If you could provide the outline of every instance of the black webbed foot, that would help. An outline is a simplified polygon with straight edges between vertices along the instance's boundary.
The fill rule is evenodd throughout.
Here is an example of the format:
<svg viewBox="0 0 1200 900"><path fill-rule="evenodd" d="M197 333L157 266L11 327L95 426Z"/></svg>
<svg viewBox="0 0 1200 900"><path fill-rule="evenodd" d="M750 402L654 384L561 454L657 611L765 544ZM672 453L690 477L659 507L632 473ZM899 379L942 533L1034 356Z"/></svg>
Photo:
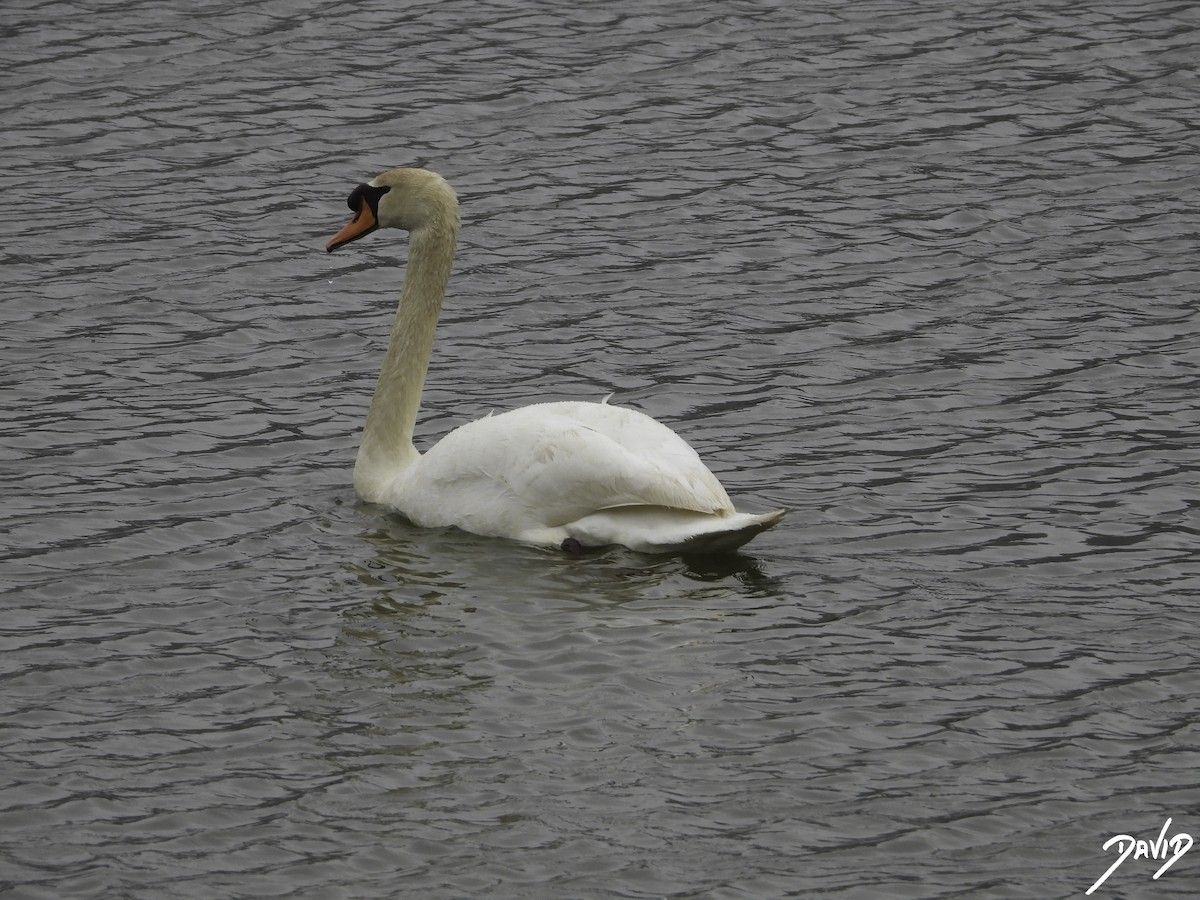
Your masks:
<svg viewBox="0 0 1200 900"><path fill-rule="evenodd" d="M576 539L572 537L567 537L561 544L561 550L569 556L578 558L583 555L584 549L583 545Z"/></svg>

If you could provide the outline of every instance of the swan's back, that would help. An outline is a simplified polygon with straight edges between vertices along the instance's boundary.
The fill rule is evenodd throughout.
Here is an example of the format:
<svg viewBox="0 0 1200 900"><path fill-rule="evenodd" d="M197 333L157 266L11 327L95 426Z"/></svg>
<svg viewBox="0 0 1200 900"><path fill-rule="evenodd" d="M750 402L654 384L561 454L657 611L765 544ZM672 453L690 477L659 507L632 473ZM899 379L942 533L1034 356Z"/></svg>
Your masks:
<svg viewBox="0 0 1200 900"><path fill-rule="evenodd" d="M476 533L513 536L539 543L557 543L570 535L570 524L604 510L632 507L669 509L718 518L735 512L725 489L690 447L668 427L637 411L604 404L581 402L557 402L533 405L471 422L450 433L397 478L386 501L418 524L429 526L454 525Z"/></svg>

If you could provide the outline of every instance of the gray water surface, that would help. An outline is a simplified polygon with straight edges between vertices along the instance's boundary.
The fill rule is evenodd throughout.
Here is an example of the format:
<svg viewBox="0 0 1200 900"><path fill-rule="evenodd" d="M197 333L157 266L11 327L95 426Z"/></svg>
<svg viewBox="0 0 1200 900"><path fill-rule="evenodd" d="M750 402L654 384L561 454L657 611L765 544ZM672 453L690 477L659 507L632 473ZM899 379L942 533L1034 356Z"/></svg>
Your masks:
<svg viewBox="0 0 1200 900"><path fill-rule="evenodd" d="M11 0L1 11L0 317L0 893L16 898L1080 897L1117 857L1110 836L1200 835L1196 592L1200 591L1200 147L1200 8L1180 2L551 3L544 0L352 4ZM403 236L383 231L328 257L351 187L394 165L430 165L459 189L465 227L418 427L421 446L477 415L544 399L604 398L647 411L686 436L744 506L793 510L737 558L709 564L608 550L582 557L414 526L354 500L349 472L401 277ZM1195 897L1200 889L1200 847L1153 880L1161 860L1128 858L1093 897Z"/></svg>

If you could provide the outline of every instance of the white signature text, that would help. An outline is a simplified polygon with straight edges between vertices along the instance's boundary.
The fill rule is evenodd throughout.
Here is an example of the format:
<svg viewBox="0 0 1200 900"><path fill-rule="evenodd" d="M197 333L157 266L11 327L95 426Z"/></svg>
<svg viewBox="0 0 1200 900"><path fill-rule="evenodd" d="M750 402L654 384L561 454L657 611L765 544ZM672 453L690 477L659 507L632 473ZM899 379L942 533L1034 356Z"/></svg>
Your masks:
<svg viewBox="0 0 1200 900"><path fill-rule="evenodd" d="M1156 841L1150 842L1124 834L1115 835L1104 843L1102 849L1106 852L1116 843L1119 855L1113 863L1087 891L1085 895L1090 895L1099 888L1118 867L1132 854L1134 859L1146 858L1156 860L1162 859L1166 860L1154 874L1152 879L1157 879L1193 847L1193 839L1191 835L1181 832L1169 838L1165 837L1173 819L1167 818Z"/></svg>

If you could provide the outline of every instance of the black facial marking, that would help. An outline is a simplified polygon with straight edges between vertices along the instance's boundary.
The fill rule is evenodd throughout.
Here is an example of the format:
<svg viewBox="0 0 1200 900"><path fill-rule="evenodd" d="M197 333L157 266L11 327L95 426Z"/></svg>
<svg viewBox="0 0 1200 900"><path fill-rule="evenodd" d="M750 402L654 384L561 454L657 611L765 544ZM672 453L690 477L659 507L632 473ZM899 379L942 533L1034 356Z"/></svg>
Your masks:
<svg viewBox="0 0 1200 900"><path fill-rule="evenodd" d="M381 197L391 189L387 186L375 187L364 183L355 187L347 198L347 207L357 215L360 211L362 202L366 201L374 217L378 219L378 204Z"/></svg>

